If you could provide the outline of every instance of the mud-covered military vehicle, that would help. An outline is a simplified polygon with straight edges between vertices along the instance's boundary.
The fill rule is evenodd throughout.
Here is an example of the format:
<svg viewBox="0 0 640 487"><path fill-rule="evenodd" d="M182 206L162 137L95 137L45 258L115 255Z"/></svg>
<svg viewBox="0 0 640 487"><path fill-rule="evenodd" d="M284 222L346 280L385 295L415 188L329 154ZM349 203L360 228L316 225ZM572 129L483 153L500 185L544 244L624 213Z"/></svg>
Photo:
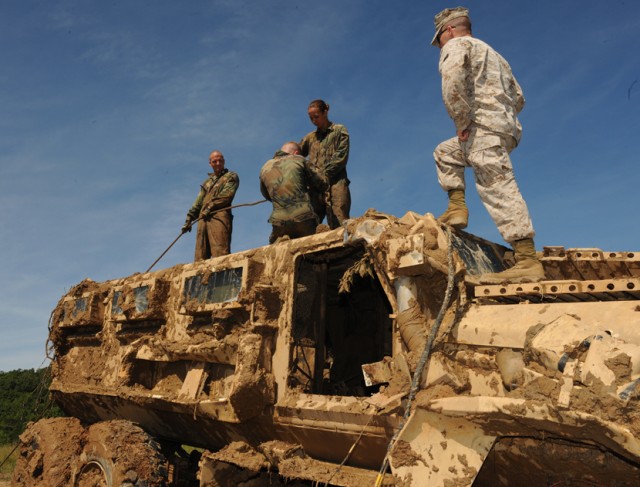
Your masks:
<svg viewBox="0 0 640 487"><path fill-rule="evenodd" d="M69 417L41 420L25 430L13 481L15 485L134 486L181 485L220 486L294 485L501 486L637 485L640 480L640 254L547 246L541 256L548 280L536 283L473 285L475 274L500 271L511 263L509 249L442 226L431 216L408 213L400 219L370 210L339 229L221 257L100 283L84 280L63 297L51 317L50 340L54 354L51 395Z"/></svg>

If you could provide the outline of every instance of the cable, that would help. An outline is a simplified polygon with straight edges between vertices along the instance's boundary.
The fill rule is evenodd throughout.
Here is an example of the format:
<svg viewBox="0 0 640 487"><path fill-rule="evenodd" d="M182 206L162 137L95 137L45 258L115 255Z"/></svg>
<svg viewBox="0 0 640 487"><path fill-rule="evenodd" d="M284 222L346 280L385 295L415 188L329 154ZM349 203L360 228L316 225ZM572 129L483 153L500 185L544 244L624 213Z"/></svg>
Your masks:
<svg viewBox="0 0 640 487"><path fill-rule="evenodd" d="M34 411L37 411L37 408L41 401L42 391L46 391L45 383L48 377L48 372L44 372L43 376L32 392L25 398L20 408L22 412L17 425L21 425L23 422L27 413L26 404L35 394L36 397L34 404ZM36 421L41 420L50 409L53 403L50 398L49 398ZM20 446L20 442L18 441L12 450L0 462L0 467L2 467L16 450ZM42 367L47 358L45 358L40 365L39 371Z"/></svg>
<svg viewBox="0 0 640 487"><path fill-rule="evenodd" d="M241 207L252 206L260 204L265 202L268 200L265 199L254 202L248 203L235 205L222 208L206 212L208 217L213 214L221 211L233 209ZM153 263L145 272L146 273L150 271L185 233L183 230L167 248ZM192 221L191 225L196 222L202 219L204 217L199 217Z"/></svg>
<svg viewBox="0 0 640 487"><path fill-rule="evenodd" d="M429 334L426 344L416 368L413 378L404 415L397 429L389 443L383 463L379 471L375 486L380 487L389 464L389 456L394 446L400 432L406 423L411 411L412 403L417 393L423 372L428 369L427 365L434 341L440 327L446 311L449 306L455 281L455 268L453 258L453 248L451 244L451 234L449 226L445 226L447 236L448 254L448 277L447 286L444 299L438 314Z"/></svg>
<svg viewBox="0 0 640 487"><path fill-rule="evenodd" d="M346 463L355 449L357 445L362 437L366 429L372 421L375 415L371 415L368 422L364 425L359 435L347 453L347 454L341 463L331 475L324 483L324 487L328 487L329 483L333 478L341 469Z"/></svg>

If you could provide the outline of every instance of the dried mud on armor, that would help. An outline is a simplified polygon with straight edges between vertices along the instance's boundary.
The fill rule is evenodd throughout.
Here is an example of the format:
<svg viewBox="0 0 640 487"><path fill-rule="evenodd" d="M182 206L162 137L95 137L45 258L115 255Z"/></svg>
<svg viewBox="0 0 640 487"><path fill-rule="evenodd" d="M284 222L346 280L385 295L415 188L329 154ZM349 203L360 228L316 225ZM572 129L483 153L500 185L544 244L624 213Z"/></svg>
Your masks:
<svg viewBox="0 0 640 487"><path fill-rule="evenodd" d="M451 232L430 215L406 214L402 219L370 210L361 217L348 220L342 228L221 257L104 282L82 281L61 299L53 314L49 336L54 354L51 395L70 417L36 422L24 432L13 485L240 485L308 485L317 482L341 486L380 485L509 486L525 476L531 485L606 484L620 486L632 485L640 472L640 419L637 405L640 376L640 253L547 247L540 255L548 279L542 282L477 286L467 277L500 270L512 263L510 250L461 231ZM187 454L184 444L200 448ZM390 467L378 474L386 459Z"/></svg>

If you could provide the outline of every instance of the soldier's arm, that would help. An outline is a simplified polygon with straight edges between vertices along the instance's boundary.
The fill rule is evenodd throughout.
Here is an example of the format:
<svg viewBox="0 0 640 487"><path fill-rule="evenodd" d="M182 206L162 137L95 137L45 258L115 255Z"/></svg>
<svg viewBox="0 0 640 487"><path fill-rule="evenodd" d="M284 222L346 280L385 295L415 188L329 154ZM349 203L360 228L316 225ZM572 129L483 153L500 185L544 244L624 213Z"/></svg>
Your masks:
<svg viewBox="0 0 640 487"><path fill-rule="evenodd" d="M517 81L514 76L515 87L516 91L516 113L520 113L523 108L525 104L525 100L522 89L518 82Z"/></svg>
<svg viewBox="0 0 640 487"><path fill-rule="evenodd" d="M221 186L218 191L216 197L211 199L208 205L208 210L214 210L231 206L236 192L239 186L239 179L236 173L226 173L224 180L217 181Z"/></svg>
<svg viewBox="0 0 640 487"><path fill-rule="evenodd" d="M187 221L192 221L196 219L199 215L202 208L202 205L205 194L205 189L202 185L201 188L194 202L190 208L187 213Z"/></svg>
<svg viewBox="0 0 640 487"><path fill-rule="evenodd" d="M442 60L440 64L440 70L442 77L442 91L444 104L458 131L462 131L468 128L472 121L472 109L473 105L471 81L470 51L470 45L463 41L453 43L449 41L442 50Z"/></svg>
<svg viewBox="0 0 640 487"><path fill-rule="evenodd" d="M338 139L337 147L330 160L325 167L325 171L329 180L336 175L346 167L349 155L349 135L346 127L341 126L337 135Z"/></svg>
<svg viewBox="0 0 640 487"><path fill-rule="evenodd" d="M301 155L306 158L309 154L310 144L309 135L303 137L299 144L301 151Z"/></svg>
<svg viewBox="0 0 640 487"><path fill-rule="evenodd" d="M268 192L266 187L263 182L261 178L260 180L260 191L264 198L270 201L271 201L271 198Z"/></svg>
<svg viewBox="0 0 640 487"><path fill-rule="evenodd" d="M328 182L324 175L321 174L310 162L305 159L304 163L306 180L307 184L311 186L320 192L323 192L327 190L329 186Z"/></svg>

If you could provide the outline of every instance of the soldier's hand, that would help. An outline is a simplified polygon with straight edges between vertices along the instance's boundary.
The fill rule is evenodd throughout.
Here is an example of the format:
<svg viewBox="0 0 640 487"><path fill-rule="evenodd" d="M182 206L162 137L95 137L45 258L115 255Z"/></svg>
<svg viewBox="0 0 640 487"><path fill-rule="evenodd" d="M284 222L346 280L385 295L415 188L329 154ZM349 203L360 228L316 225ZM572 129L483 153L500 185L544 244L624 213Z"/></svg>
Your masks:
<svg viewBox="0 0 640 487"><path fill-rule="evenodd" d="M212 208L205 208L201 213L201 218L207 220L212 216L214 212Z"/></svg>
<svg viewBox="0 0 640 487"><path fill-rule="evenodd" d="M190 232L192 228L192 222L189 220L187 220L181 229L182 233L183 234L187 232Z"/></svg>
<svg viewBox="0 0 640 487"><path fill-rule="evenodd" d="M470 133L469 128L462 130L457 130L457 135L460 142L464 142L468 141Z"/></svg>

